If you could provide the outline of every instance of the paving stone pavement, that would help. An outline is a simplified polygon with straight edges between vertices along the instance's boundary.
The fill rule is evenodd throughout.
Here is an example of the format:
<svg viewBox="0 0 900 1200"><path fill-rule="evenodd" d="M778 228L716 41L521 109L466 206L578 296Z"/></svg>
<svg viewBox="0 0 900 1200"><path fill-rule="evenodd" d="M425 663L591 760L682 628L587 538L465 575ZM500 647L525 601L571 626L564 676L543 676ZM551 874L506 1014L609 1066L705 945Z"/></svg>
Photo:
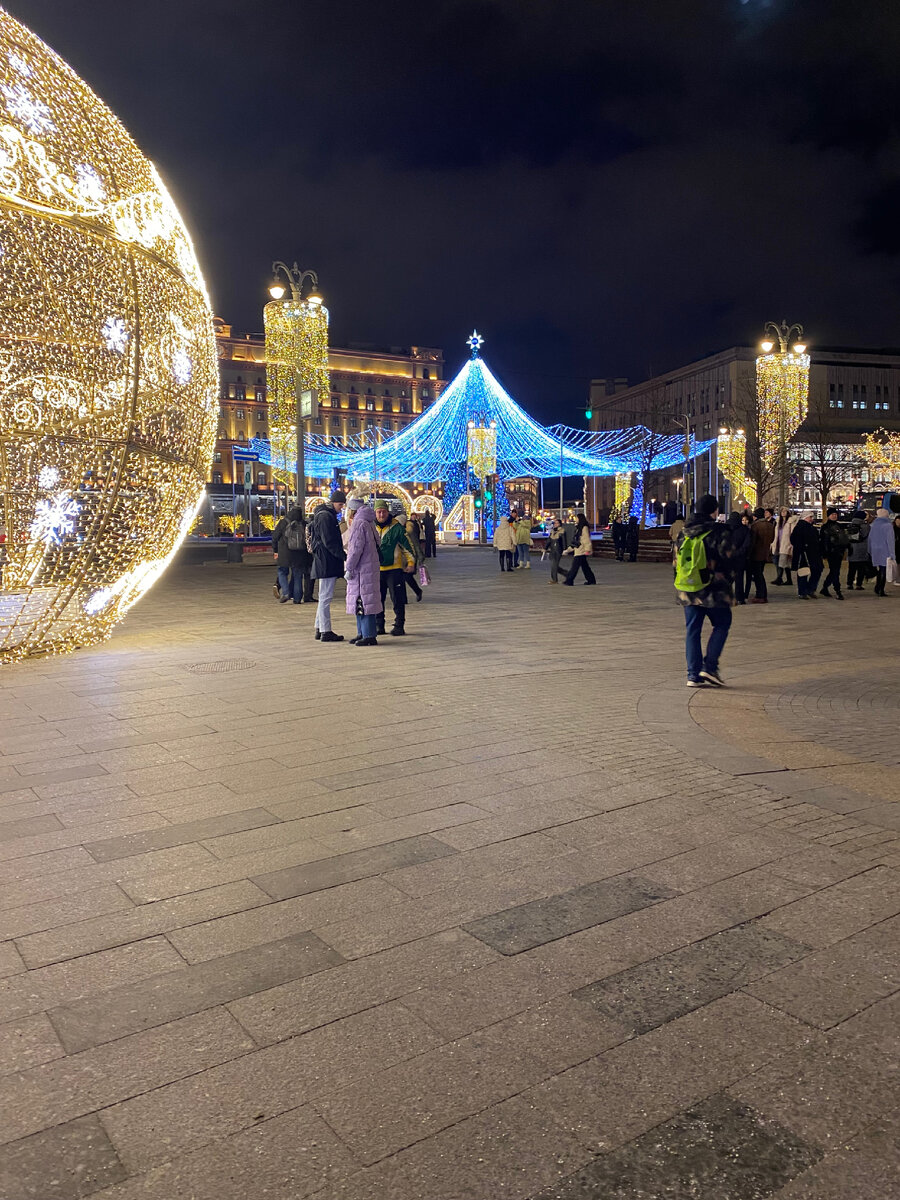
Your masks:
<svg viewBox="0 0 900 1200"><path fill-rule="evenodd" d="M423 602L410 605L407 636L365 651L312 639L312 608L276 605L266 567L175 566L102 648L0 668L0 1192L5 1200L422 1200L833 1200L900 1197L900 885L899 596L807 605L773 587L771 604L738 610L723 664L728 690L689 692L684 686L683 623L666 566L599 562L594 589L550 587L542 564L505 576L488 550L442 548Z"/></svg>

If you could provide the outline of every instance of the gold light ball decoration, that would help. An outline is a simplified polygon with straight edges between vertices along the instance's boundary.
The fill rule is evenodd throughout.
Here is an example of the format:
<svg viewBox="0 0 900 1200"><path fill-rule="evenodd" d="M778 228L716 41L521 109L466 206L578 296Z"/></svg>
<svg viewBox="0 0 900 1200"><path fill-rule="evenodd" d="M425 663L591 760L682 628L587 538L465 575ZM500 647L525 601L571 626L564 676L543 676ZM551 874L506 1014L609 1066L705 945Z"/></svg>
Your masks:
<svg viewBox="0 0 900 1200"><path fill-rule="evenodd" d="M160 575L193 523L203 495L217 432L217 362L211 310L190 237L158 174L108 108L69 67L30 31L0 9L0 661L71 649L100 640Z"/></svg>

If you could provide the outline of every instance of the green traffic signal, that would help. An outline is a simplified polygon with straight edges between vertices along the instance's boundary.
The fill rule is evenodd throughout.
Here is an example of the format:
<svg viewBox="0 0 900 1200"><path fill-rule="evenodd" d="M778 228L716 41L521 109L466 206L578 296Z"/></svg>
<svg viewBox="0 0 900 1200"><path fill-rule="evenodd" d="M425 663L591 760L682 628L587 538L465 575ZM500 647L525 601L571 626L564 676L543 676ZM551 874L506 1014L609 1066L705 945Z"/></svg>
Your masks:
<svg viewBox="0 0 900 1200"><path fill-rule="evenodd" d="M485 501L492 501L492 491L485 491L484 496Z"/></svg>
<svg viewBox="0 0 900 1200"><path fill-rule="evenodd" d="M480 497L475 499L474 504L475 508L481 508L482 506L482 501Z"/></svg>
<svg viewBox="0 0 900 1200"><path fill-rule="evenodd" d="M592 417L592 410L590 407L585 410L585 419L590 420Z"/></svg>

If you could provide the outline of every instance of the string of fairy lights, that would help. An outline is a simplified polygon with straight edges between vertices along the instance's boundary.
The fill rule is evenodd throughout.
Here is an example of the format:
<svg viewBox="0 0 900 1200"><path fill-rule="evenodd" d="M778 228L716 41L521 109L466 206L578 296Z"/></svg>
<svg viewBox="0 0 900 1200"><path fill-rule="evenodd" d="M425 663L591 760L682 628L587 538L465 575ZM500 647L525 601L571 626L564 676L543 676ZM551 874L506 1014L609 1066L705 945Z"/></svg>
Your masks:
<svg viewBox="0 0 900 1200"><path fill-rule="evenodd" d="M217 359L210 307L190 238L159 176L115 117L79 77L31 32L0 9L0 662L35 653L63 651L101 639L161 573L192 523L203 496L216 436Z"/></svg>

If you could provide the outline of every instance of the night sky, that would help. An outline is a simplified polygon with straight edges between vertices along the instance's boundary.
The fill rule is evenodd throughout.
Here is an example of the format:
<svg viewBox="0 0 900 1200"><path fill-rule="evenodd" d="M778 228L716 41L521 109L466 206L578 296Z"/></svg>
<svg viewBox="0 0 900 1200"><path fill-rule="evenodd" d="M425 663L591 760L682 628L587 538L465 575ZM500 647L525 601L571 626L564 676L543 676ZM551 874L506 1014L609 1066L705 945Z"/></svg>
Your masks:
<svg viewBox="0 0 900 1200"><path fill-rule="evenodd" d="M726 346L754 341L766 319L801 321L812 345L900 345L900 8L894 0L436 0L391 3L368 0L152 0L7 0L8 11L34 29L94 87L159 167L192 231L217 313L240 330L262 331L261 307L273 257L317 268L332 320L332 342L442 345L451 376L465 355L464 340L475 324L486 338L485 357L511 392L540 418L579 424L590 376L628 375L633 381Z"/></svg>

